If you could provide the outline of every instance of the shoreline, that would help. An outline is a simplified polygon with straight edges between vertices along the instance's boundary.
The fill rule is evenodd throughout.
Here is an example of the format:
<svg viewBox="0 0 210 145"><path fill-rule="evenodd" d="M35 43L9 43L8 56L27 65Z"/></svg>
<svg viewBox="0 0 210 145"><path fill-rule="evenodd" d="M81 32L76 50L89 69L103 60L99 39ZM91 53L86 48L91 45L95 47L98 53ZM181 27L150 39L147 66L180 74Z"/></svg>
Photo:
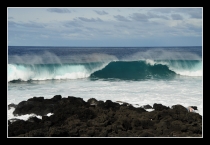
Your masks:
<svg viewBox="0 0 210 145"><path fill-rule="evenodd" d="M94 98L90 98L85 102L82 98L70 96L68 98L64 98L60 95L56 95L50 99L44 99L44 97L34 97L27 100L28 101L23 101L16 105L11 103L8 108L13 106L15 109L13 113L15 115L24 115L33 113L42 117L31 116L28 120L12 119L8 119L8 137L202 137L202 116L195 112L189 112L186 107L179 105L174 105L170 108L163 105L154 103L153 106L147 105L139 107L135 107L131 104L122 101L112 102L111 100L99 101ZM196 111L196 106L190 106ZM145 109L153 109L152 111L148 111Z"/></svg>

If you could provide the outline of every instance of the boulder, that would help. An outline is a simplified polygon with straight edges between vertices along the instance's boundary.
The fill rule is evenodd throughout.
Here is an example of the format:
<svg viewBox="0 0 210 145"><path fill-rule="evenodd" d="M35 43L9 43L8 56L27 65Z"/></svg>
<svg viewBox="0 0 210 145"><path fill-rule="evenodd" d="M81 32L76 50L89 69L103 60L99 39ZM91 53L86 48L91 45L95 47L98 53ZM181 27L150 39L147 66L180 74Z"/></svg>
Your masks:
<svg viewBox="0 0 210 145"><path fill-rule="evenodd" d="M153 109L155 109L157 111L161 111L165 109L168 110L166 109L170 109L170 108L165 106L161 104L158 104L154 103L153 105Z"/></svg>

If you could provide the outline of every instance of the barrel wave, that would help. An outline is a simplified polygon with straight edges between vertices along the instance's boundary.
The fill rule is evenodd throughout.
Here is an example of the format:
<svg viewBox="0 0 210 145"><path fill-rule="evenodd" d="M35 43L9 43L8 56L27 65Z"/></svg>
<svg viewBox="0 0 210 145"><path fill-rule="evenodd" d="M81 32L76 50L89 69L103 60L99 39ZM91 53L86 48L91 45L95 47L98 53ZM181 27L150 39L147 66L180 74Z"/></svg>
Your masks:
<svg viewBox="0 0 210 145"><path fill-rule="evenodd" d="M141 61L120 61L112 62L104 68L95 72L91 75L91 77L102 78L113 78L129 80L154 79L171 79L177 76L202 76L202 62L198 60L164 60L166 61L159 60L153 61L155 60L143 60Z"/></svg>
<svg viewBox="0 0 210 145"><path fill-rule="evenodd" d="M175 76L177 74L169 69L166 65L157 64L155 65L151 65L147 64L143 61L125 62L120 61L118 62L112 62L107 66L104 69L97 71L92 74L91 73L91 77L104 78L108 78L127 79L135 80L138 79L142 79L161 78L170 78Z"/></svg>
<svg viewBox="0 0 210 145"><path fill-rule="evenodd" d="M172 79L177 76L200 77L202 76L202 60L150 60L146 60L130 61L113 61L105 63L97 62L93 63L67 64L8 64L8 81L11 82L18 80L22 81L37 80L65 79L79 79L83 78L100 79L113 79L130 80L153 79Z"/></svg>

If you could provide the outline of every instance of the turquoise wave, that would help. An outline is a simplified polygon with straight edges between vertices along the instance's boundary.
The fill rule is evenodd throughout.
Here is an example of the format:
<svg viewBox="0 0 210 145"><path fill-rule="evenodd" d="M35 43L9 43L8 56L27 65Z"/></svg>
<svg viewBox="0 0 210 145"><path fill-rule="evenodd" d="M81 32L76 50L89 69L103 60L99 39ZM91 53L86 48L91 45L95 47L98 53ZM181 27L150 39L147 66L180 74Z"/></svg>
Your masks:
<svg viewBox="0 0 210 145"><path fill-rule="evenodd" d="M59 64L8 64L8 82L13 81L19 80L21 81L38 80L61 79L79 79L83 78L100 79L117 79L128 80L151 79L168 79L173 78L177 76L189 76L189 77L193 76L202 77L202 60L139 60L137 61L114 61L107 63L103 63L99 62L91 63Z"/></svg>

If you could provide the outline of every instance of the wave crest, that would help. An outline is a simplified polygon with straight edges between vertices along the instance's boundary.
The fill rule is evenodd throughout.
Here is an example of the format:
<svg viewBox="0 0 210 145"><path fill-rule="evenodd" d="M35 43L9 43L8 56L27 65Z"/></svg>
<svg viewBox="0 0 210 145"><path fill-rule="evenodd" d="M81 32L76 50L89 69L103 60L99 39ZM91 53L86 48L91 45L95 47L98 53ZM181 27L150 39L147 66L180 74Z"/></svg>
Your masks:
<svg viewBox="0 0 210 145"><path fill-rule="evenodd" d="M202 60L159 60L145 59L147 60L131 61L122 61L102 62L94 63L58 64L8 64L8 81L20 80L24 81L33 80L37 80L60 79L75 79L88 78L88 77L92 78L109 79L107 78L120 79L129 79L133 80L140 79L148 79L159 78L157 79L173 78L176 76L202 76L203 71L202 70Z"/></svg>

